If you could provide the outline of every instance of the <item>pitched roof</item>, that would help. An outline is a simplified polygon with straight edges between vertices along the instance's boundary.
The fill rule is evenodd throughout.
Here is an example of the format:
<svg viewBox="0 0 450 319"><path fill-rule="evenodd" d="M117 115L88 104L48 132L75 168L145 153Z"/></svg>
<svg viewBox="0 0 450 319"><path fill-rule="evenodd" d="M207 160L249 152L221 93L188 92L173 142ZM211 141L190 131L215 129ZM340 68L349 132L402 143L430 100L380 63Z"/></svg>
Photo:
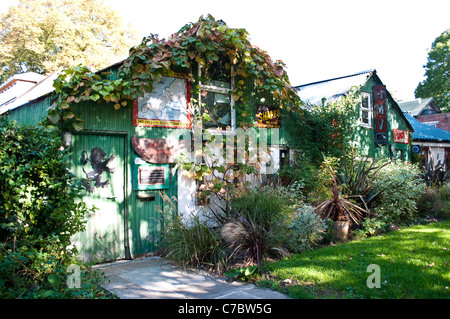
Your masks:
<svg viewBox="0 0 450 319"><path fill-rule="evenodd" d="M0 108L0 115L6 112L10 111L41 97L46 96L54 91L53 82L60 73L56 72L42 79L29 89L25 92L4 104Z"/></svg>
<svg viewBox="0 0 450 319"><path fill-rule="evenodd" d="M371 77L375 77L377 82L382 83L377 74L375 68L350 75L330 79L311 83L297 86L294 87L297 91L300 98L303 102L318 105L316 104L321 104L324 98L333 101L348 93L352 87L360 87L366 83ZM402 111L397 103L387 90L387 95L394 107L403 118L410 131L413 131L413 128L405 117Z"/></svg>
<svg viewBox="0 0 450 319"><path fill-rule="evenodd" d="M429 106L434 109L437 111L435 112L440 112L440 110L433 98L420 98L410 101L402 102L398 103L398 104L402 110L402 111L407 112L413 116L416 116L421 115L425 108Z"/></svg>
<svg viewBox="0 0 450 319"><path fill-rule="evenodd" d="M440 142L450 142L450 132L428 125L420 122L412 115L406 112L403 112L406 118L414 129L412 136L413 140L422 140Z"/></svg>
<svg viewBox="0 0 450 319"><path fill-rule="evenodd" d="M358 87L364 84L377 70L372 69L372 70L363 71L355 74L311 83L297 86L294 87L296 90L302 101L306 103L317 104L321 103L323 98L330 100L335 100L349 92L350 89L354 86Z"/></svg>

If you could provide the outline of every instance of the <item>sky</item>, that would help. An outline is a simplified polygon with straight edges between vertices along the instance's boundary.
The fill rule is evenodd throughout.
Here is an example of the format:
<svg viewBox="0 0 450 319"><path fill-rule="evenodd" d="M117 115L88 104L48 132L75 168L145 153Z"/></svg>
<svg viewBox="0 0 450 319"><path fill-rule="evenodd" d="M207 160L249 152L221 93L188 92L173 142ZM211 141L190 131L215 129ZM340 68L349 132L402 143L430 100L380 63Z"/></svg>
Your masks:
<svg viewBox="0 0 450 319"><path fill-rule="evenodd" d="M140 39L152 33L166 39L187 23L196 22L200 16L209 14L226 22L229 27L246 29L250 36L252 44L268 52L273 60L282 60L287 66L287 71L291 82L294 86L351 74L375 68L379 77L398 101L414 100L414 91L419 82L423 80L428 53L434 40L444 31L450 28L450 0L444 0L314 0L229 0L223 1L209 0L146 0L102 0L108 5L121 13L124 22L132 25L136 30ZM17 2L17 0L0 0L0 12L5 12L8 6Z"/></svg>

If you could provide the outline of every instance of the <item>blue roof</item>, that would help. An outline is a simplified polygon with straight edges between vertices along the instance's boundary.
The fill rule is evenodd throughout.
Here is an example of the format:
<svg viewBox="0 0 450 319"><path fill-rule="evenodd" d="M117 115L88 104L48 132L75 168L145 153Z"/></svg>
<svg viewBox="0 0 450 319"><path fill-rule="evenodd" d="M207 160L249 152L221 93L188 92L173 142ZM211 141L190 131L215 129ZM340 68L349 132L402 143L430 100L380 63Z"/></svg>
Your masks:
<svg viewBox="0 0 450 319"><path fill-rule="evenodd" d="M404 113L406 118L414 129L414 131L412 134L412 140L426 140L440 142L450 142L450 132L428 125L420 122L410 114L405 112Z"/></svg>

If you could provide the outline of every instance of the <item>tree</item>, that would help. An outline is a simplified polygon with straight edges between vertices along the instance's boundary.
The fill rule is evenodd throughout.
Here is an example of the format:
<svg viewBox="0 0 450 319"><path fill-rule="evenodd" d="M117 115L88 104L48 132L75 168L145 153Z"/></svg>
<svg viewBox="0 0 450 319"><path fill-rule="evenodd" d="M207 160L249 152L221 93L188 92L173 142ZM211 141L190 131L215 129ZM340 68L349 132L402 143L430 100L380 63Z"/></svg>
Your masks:
<svg viewBox="0 0 450 319"><path fill-rule="evenodd" d="M450 111L450 28L436 38L428 55L428 62L424 67L426 71L425 74L427 78L418 85L415 91L415 96L423 98L433 97L443 111Z"/></svg>
<svg viewBox="0 0 450 319"><path fill-rule="evenodd" d="M124 26L118 13L107 6L100 0L20 0L18 5L10 7L7 13L0 15L0 83L5 81L12 75L30 71L42 74L47 74L62 68L68 68L79 64L88 65L93 65L97 68L102 68L116 62L120 56L126 57L131 46L135 44L135 32L129 27Z"/></svg>

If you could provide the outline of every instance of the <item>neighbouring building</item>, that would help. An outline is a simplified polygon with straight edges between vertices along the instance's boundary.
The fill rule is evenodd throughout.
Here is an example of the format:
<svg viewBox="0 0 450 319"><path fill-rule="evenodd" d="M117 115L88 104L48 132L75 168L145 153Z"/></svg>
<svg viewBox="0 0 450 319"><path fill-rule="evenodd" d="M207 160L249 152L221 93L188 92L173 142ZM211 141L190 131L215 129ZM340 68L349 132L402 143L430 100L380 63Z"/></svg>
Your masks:
<svg viewBox="0 0 450 319"><path fill-rule="evenodd" d="M411 101L401 102L400 101L399 105L401 109L416 118L416 120L420 122L446 131L450 131L450 113L443 113L439 107L436 103L433 98L419 98Z"/></svg>
<svg viewBox="0 0 450 319"><path fill-rule="evenodd" d="M354 146L364 155L374 158L397 158L406 161L411 161L411 156L410 135L414 131L412 127L405 117L400 108L378 76L376 70L369 70L354 74L301 85L295 87L302 101L316 105L320 105L326 101L334 101L349 93L352 88L356 87L360 91L359 115L358 123L354 137Z"/></svg>
<svg viewBox="0 0 450 319"><path fill-rule="evenodd" d="M450 132L418 121L412 114L405 112L404 114L410 123L414 130L412 134L412 152L420 155L421 162L421 166L425 168L425 163L431 163L435 167L439 164L444 165L444 171L450 171Z"/></svg>
<svg viewBox="0 0 450 319"><path fill-rule="evenodd" d="M48 78L43 75L32 72L28 72L26 73L18 74L13 76L0 86L0 114L5 112L10 109L14 108L15 105L19 105L24 103L23 96L32 91L37 93L37 97L41 96L42 91L38 92L35 87L40 84ZM52 81L50 81L50 86L52 85Z"/></svg>

